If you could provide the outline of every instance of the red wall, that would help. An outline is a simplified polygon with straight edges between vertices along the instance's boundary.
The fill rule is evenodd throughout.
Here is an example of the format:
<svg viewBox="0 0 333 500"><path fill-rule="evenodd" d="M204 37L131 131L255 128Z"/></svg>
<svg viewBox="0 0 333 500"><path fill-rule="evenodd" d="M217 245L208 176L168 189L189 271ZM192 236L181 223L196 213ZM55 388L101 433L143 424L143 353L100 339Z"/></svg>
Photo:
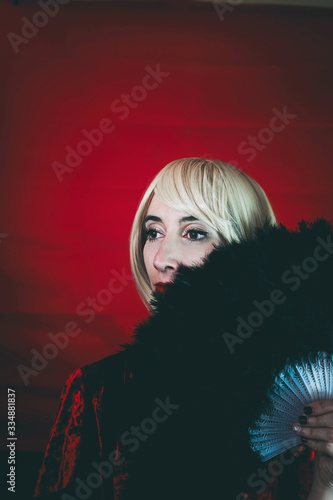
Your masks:
<svg viewBox="0 0 333 500"><path fill-rule="evenodd" d="M1 334L5 355L1 370L5 384L16 388L20 409L20 448L28 450L44 448L56 408L60 389L69 373L79 366L115 352L117 345L127 339L135 324L147 314L137 295L133 281L127 277L121 282L116 274L130 274L128 250L130 227L142 192L156 173L171 160L188 156L209 156L233 162L259 181L269 195L279 220L291 227L301 218L310 219L322 215L332 219L333 176L331 162L332 124L332 14L323 10L236 7L221 20L211 3L201 7L195 3L195 7L159 4L155 6L62 5L54 17L46 18L47 24L13 48L14 33L22 37L23 17L43 23L43 17L35 17L39 7L0 5L2 158L0 196ZM57 352L49 351L50 360L24 380L17 369L19 365L32 368L33 353L42 352L51 335L69 329L73 320L81 330L76 336L65 335L69 344ZM78 165L63 173L61 183L55 172L54 162L65 164L68 147L75 149L85 137L82 130L89 130L108 125L108 132L96 136L100 144L90 148L90 153L76 160ZM96 317L77 315L90 295L105 300ZM164 74L156 84L147 74L158 66ZM130 104L119 111L120 96L133 93ZM272 118L284 109L290 115L288 124ZM256 148L248 152L250 136L260 138ZM113 276L113 293L102 294ZM150 90L134 89L144 83ZM270 126L275 132L261 130Z"/></svg>

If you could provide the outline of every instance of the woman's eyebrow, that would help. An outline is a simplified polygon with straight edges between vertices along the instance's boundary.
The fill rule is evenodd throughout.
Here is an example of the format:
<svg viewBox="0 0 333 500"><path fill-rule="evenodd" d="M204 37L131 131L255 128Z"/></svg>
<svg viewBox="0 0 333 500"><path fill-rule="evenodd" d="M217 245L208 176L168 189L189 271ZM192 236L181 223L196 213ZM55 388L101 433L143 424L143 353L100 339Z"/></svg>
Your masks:
<svg viewBox="0 0 333 500"><path fill-rule="evenodd" d="M193 216L187 216L180 218L178 222L180 223L187 222L196 221L200 220ZM144 221L144 223L146 223L151 220L152 221L158 222L162 222L162 219L159 217L152 215L147 215Z"/></svg>

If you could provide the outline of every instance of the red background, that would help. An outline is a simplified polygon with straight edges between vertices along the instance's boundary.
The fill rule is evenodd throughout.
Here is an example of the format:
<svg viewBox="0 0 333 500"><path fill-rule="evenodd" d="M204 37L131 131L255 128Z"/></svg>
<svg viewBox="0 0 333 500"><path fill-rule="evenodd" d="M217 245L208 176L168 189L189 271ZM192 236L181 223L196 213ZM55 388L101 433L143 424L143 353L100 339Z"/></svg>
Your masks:
<svg viewBox="0 0 333 500"><path fill-rule="evenodd" d="M130 273L129 236L131 225L140 197L154 175L169 161L188 156L207 156L233 162L256 179L266 190L279 220L290 227L302 218L309 219L323 215L332 219L333 176L331 162L332 122L332 12L322 9L268 8L238 6L221 21L212 4L170 4L143 5L71 4L62 6L54 18L15 53L6 34L10 32L21 34L24 16L31 20L38 6L0 5L2 159L1 163L0 230L1 288L0 292L1 332L4 354L1 370L4 386L14 387L17 391L19 442L21 451L44 450L56 409L61 387L72 370L116 351L118 344L127 340L137 321L148 315L131 280L89 324L76 314L77 306L107 286L113 271ZM30 377L27 387L18 373L18 364L31 366L32 348L40 352L49 340L47 333L62 331L69 320L77 321L82 331L39 373ZM59 182L52 166L53 161L65 162L66 146L76 147L83 138L82 129L95 129L103 118L111 118L116 128L76 167ZM288 112L297 115L251 162L238 149L240 144L269 124L274 108L281 111L285 105ZM153 69L158 65L168 76L122 120L109 108L113 101L142 83L148 65Z"/></svg>

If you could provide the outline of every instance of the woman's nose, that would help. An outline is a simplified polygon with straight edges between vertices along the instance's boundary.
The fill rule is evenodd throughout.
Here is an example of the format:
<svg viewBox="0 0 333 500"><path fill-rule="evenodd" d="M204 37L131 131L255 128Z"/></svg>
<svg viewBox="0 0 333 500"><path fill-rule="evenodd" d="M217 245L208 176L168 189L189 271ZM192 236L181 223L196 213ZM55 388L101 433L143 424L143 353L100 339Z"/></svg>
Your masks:
<svg viewBox="0 0 333 500"><path fill-rule="evenodd" d="M165 237L160 245L158 250L154 258L154 265L157 270L162 271L166 270L168 268L176 271L178 267L179 263L179 259L177 257L177 247L172 240Z"/></svg>

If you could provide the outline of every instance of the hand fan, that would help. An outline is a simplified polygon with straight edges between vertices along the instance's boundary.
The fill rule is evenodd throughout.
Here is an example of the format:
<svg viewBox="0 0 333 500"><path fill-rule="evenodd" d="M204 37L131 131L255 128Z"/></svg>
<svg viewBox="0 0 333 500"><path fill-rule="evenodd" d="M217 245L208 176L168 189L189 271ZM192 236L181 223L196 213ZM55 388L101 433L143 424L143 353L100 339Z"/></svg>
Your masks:
<svg viewBox="0 0 333 500"><path fill-rule="evenodd" d="M333 398L333 355L320 351L315 357L308 358L297 364L287 364L284 368L276 377L268 394L270 405L269 409L261 414L252 428L249 428L250 444L253 451L257 453L264 462L293 447L302 444L301 437L295 434L292 429L292 425L298 421L299 416L304 413L304 406L317 400Z"/></svg>

